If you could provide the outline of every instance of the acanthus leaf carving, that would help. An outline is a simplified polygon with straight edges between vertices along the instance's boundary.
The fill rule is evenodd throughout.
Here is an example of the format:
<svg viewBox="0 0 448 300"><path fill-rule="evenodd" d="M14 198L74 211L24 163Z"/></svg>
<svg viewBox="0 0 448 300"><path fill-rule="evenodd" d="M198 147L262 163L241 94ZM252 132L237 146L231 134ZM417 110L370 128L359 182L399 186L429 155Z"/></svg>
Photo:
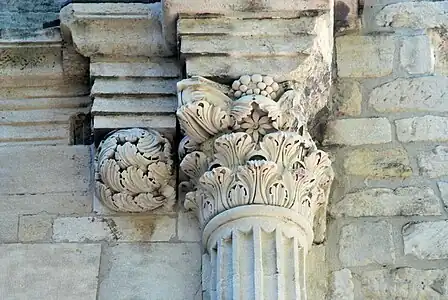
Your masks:
<svg viewBox="0 0 448 300"><path fill-rule="evenodd" d="M169 141L154 130L148 130L137 128L119 130L111 133L100 143L95 160L96 195L106 206L115 211L130 212L142 212L152 210L163 205L173 205L176 197L174 188L173 165L171 157L171 147Z"/></svg>
<svg viewBox="0 0 448 300"><path fill-rule="evenodd" d="M185 80L179 86L179 108L177 112L182 129L188 137L189 147L185 147L186 142L179 152L186 153L180 167L190 179L188 185L191 190L187 195L185 205L189 208L197 209L201 223L205 225L215 216L234 207L254 204L283 207L298 214L312 226L318 211L327 204L330 186L333 178L331 162L327 154L318 150L307 129L308 119L315 113L314 108L307 112L307 103L296 89L297 85L293 81L280 84L266 80L277 89L273 95L256 90L249 91L244 85L254 84L247 78L254 78L257 84L263 80L263 76L254 75L239 79L238 83L232 85L233 91L225 93L225 87L211 85L208 80L197 77ZM189 104L207 101L209 106L219 110L219 114L206 114L194 108ZM268 85L264 83L259 85L266 90ZM188 122L182 121L188 117ZM204 117L211 118L204 121Z"/></svg>

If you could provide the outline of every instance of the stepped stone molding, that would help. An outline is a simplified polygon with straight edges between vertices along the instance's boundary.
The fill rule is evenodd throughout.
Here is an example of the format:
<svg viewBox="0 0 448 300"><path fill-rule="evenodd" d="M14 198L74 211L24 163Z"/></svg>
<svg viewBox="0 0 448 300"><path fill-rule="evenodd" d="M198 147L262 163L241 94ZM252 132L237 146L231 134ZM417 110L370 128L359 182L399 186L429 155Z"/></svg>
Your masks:
<svg viewBox="0 0 448 300"><path fill-rule="evenodd" d="M121 212L146 212L157 208L163 205L172 206L175 201L175 196L172 155L170 142L156 131L137 128L120 130L113 132L100 143L95 160L95 180L97 197L110 209Z"/></svg>
<svg viewBox="0 0 448 300"><path fill-rule="evenodd" d="M209 255L212 268L209 289L213 299L258 299L265 294L270 295L269 299L306 299L306 288L304 282L304 258L313 241L321 242L325 231L326 211L330 187L334 176L329 157L325 152L318 150L307 129L307 125L316 112L317 105L308 99L298 83L291 81L277 83L270 76L245 75L234 82L231 88L197 76L178 82L179 106L177 112L180 125L186 136L180 144L179 153L182 159L180 166L189 179L180 186L189 189L184 204L186 208L196 210L203 229L203 243ZM275 256L271 266L264 268L266 256ZM274 286L264 283L266 276L276 277ZM273 243L278 251L274 254L264 245ZM276 87L276 92L266 93L267 87ZM286 260L284 255L294 255ZM292 266L288 259L296 263ZM245 281L251 284L245 286Z"/></svg>

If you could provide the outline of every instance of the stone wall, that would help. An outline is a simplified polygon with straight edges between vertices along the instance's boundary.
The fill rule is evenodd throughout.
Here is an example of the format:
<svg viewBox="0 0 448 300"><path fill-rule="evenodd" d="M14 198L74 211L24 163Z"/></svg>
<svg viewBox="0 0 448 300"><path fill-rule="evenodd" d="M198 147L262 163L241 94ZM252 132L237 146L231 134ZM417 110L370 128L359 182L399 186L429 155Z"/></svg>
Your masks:
<svg viewBox="0 0 448 300"><path fill-rule="evenodd" d="M335 39L338 77L332 104L334 114L328 124L324 142L332 151L338 173L331 200L327 252L327 260L332 271L330 299L448 299L448 274L447 213L448 139L448 105L446 91L448 67L446 57L447 38L445 28L448 22L448 2L372 1L365 1L362 19L350 23L339 29Z"/></svg>
<svg viewBox="0 0 448 300"><path fill-rule="evenodd" d="M7 31L13 29L18 30L22 29L23 30L31 31L34 29L42 29L44 23L45 23L57 20L60 7L59 3L54 0L0 0L0 31Z"/></svg>

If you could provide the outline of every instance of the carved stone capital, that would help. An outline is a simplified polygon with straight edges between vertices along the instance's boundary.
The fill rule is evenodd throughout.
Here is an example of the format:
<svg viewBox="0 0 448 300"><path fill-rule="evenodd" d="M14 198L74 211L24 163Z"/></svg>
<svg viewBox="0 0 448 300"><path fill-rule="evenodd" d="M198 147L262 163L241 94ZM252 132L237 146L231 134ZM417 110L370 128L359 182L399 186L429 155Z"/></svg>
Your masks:
<svg viewBox="0 0 448 300"><path fill-rule="evenodd" d="M236 207L256 205L273 206L287 209L296 216L305 227L321 232L325 222L325 212L328 199L329 190L333 177L331 162L326 153L318 150L307 129L307 123L316 112L316 104L309 102L297 84L293 82L277 83L267 76L243 76L232 84L232 88L220 85L200 77L195 77L181 81L178 85L179 105L177 113L181 127L186 135L180 146L179 152L182 157L181 168L190 180L181 184L191 189L186 196L185 207L197 209L201 223L204 227L219 215ZM312 235L312 230L304 230ZM305 239L313 240L311 235Z"/></svg>
<svg viewBox="0 0 448 300"><path fill-rule="evenodd" d="M171 146L168 140L156 131L137 128L119 130L111 133L100 143L95 160L95 179L97 196L106 206L115 211L126 212L143 212L155 209L163 205L174 205L175 195Z"/></svg>

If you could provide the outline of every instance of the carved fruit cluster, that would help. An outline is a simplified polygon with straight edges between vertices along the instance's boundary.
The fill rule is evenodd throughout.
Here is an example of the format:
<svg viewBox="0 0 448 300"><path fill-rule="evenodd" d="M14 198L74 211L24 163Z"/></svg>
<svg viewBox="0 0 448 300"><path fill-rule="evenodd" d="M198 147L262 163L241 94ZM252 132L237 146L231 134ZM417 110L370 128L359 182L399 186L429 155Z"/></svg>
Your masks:
<svg viewBox="0 0 448 300"><path fill-rule="evenodd" d="M268 76L263 76L259 74L255 74L251 76L247 75L242 75L239 79L234 81L232 85L232 89L229 93L229 96L237 98L247 95L261 95L272 99L276 99L279 93L280 85L274 81L272 77Z"/></svg>
<svg viewBox="0 0 448 300"><path fill-rule="evenodd" d="M95 179L97 196L106 206L115 211L130 212L140 212L149 211L166 204L170 205L174 204L175 196L173 177L173 163L171 159L171 147L168 140L155 131L136 128L115 131L102 141L97 150L97 155L95 159Z"/></svg>

